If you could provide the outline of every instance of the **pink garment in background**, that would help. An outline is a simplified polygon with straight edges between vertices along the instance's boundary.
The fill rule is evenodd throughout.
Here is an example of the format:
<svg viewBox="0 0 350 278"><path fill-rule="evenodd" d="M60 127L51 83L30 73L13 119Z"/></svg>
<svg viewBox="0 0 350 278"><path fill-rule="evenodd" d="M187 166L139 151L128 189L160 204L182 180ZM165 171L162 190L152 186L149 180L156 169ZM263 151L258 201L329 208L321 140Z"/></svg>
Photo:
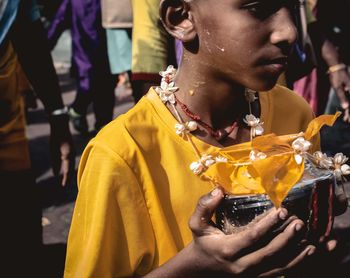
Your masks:
<svg viewBox="0 0 350 278"><path fill-rule="evenodd" d="M318 106L317 85L317 70L316 68L312 70L310 74L294 82L293 89L296 92L304 98L309 104L316 115L318 115Z"/></svg>

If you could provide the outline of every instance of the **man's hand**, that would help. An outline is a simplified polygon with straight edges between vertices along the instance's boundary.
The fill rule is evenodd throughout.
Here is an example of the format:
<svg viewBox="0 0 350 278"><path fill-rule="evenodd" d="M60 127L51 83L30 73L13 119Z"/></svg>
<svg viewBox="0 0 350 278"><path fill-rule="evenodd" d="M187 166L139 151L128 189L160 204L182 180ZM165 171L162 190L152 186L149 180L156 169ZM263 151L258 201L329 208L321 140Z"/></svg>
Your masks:
<svg viewBox="0 0 350 278"><path fill-rule="evenodd" d="M69 128L67 115L61 115L59 116L51 117L49 121L51 130L50 137L50 146L52 163L53 171L55 176L62 175L62 180L61 185L64 186L66 185L69 179L75 168L75 152L72 137Z"/></svg>
<svg viewBox="0 0 350 278"><path fill-rule="evenodd" d="M343 69L330 73L330 81L331 85L334 89L338 98L341 108L344 110L343 121L347 123L350 123L350 76L346 69Z"/></svg>
<svg viewBox="0 0 350 278"><path fill-rule="evenodd" d="M192 247L196 256L201 265L214 272L223 273L241 277L273 277L287 273L305 262L307 258L315 252L315 246L301 243L304 233L304 223L299 219L294 216L288 216L286 209L273 209L267 213L259 217L240 232L226 235L215 227L211 221L212 214L223 197L223 192L219 187L211 193L201 198L195 212L192 216L190 222L190 227L193 233L193 240Z"/></svg>

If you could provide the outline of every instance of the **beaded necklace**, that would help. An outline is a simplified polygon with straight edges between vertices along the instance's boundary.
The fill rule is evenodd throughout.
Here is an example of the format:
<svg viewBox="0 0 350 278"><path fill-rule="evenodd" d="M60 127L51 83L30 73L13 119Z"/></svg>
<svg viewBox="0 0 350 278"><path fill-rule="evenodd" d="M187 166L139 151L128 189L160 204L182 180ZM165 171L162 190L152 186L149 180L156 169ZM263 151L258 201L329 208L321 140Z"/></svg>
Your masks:
<svg viewBox="0 0 350 278"><path fill-rule="evenodd" d="M191 171L197 175L199 175L206 171L209 167L217 162L225 162L225 158L220 156L215 156L208 154L201 154L195 145L189 134L197 129L199 124L206 128L213 137L217 139L223 138L223 136L227 137L237 126L237 122L235 121L230 128L229 132L226 131L227 135L221 135L222 131L214 131L212 127L200 120L200 116L190 113L189 109L176 98L175 93L179 88L175 86L174 79L176 74L176 70L173 66L169 66L165 71L161 71L160 74L162 76L161 85L155 88L155 90L164 104L169 104L178 122L175 126L176 134L177 134L185 138L191 145L198 159L197 161L191 163L190 167ZM249 113L243 120L250 128L250 140L259 135L262 135L264 130L262 126L263 123L256 117L252 114L251 103L257 99L253 90L247 89L245 93L245 97L249 106ZM177 102L186 112L184 113L192 119L191 121L184 121L176 108Z"/></svg>
<svg viewBox="0 0 350 278"><path fill-rule="evenodd" d="M234 121L227 132L225 129L220 129L216 130L208 124L203 121L202 121L200 116L194 113L183 103L175 96L176 101L180 106L183 112L190 118L198 123L206 129L208 133L218 141L222 141L228 137L236 128L236 126L238 130L238 125L237 121Z"/></svg>

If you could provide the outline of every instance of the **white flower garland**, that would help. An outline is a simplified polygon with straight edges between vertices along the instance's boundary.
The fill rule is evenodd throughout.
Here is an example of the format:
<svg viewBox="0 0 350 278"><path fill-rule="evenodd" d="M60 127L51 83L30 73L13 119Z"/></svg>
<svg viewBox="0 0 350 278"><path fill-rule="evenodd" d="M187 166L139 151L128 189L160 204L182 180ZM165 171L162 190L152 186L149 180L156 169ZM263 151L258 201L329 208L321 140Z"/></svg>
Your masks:
<svg viewBox="0 0 350 278"><path fill-rule="evenodd" d="M162 77L160 86L154 89L164 104L169 104L172 108L178 121L175 125L175 130L176 134L185 137L191 144L198 158L198 160L191 163L190 168L194 174L199 175L206 171L210 166L218 162L227 162L227 159L221 156L216 156L205 154L200 154L198 150L191 139L188 135L190 132L194 131L198 128L198 124L194 121L184 122L176 108L176 102L175 93L179 88L175 86L174 78L176 74L176 70L171 64L166 70L159 73ZM248 89L246 92L245 96L248 102L250 114L246 115L243 120L251 129L251 140L255 137L263 134L264 130L262 126L263 124L260 120L251 113L251 103L257 99L256 92ZM262 153L258 154L259 159L263 159L267 156Z"/></svg>
<svg viewBox="0 0 350 278"><path fill-rule="evenodd" d="M190 132L197 130L198 126L197 122L193 121L184 122L176 108L176 102L175 93L179 88L175 86L174 78L176 74L176 70L171 64L166 70L159 73L162 77L160 86L155 88L155 90L163 103L171 106L178 121L175 125L175 131L177 135L184 137L189 141L198 159L190 164L189 168L194 174L199 175L203 174L210 166L218 162L227 163L228 159L220 155L215 156L208 154L200 154L194 143L189 135ZM343 180L345 175L350 175L350 166L344 163L349 159L344 154L338 153L332 158L320 152L315 152L312 156L308 152L312 144L304 138L301 132L292 143L292 147L294 151L294 157L297 164L301 164L306 157L312 160L318 167L333 170L335 177L339 180ZM251 103L257 99L255 91L247 89L245 93L245 97L249 105L249 114L245 116L243 120L250 128L250 138L251 140L255 137L264 134L263 122L252 114L251 107ZM253 161L267 158L266 154L257 150L252 150L249 155L250 161Z"/></svg>

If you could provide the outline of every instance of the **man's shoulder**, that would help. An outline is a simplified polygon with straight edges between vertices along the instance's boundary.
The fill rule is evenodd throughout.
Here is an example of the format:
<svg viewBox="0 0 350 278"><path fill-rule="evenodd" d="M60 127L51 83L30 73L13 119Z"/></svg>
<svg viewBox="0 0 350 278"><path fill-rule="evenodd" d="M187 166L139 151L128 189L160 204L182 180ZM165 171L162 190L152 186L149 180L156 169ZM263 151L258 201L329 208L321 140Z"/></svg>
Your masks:
<svg viewBox="0 0 350 278"><path fill-rule="evenodd" d="M314 114L310 106L305 99L299 95L295 92L283 86L277 85L270 91L264 96L265 100L263 103L267 104L265 110L268 116L267 121L270 125L271 131L277 134L281 135L300 132L305 131L310 121L314 118Z"/></svg>
<svg viewBox="0 0 350 278"><path fill-rule="evenodd" d="M95 144L103 145L123 156L128 153L131 153L136 150L150 138L155 128L155 121L152 109L152 107L146 98L142 98L134 107L124 114L120 115L100 130L100 131L93 140Z"/></svg>
<svg viewBox="0 0 350 278"><path fill-rule="evenodd" d="M272 98L272 102L274 105L276 109L281 109L285 111L293 111L296 113L312 113L312 109L308 103L304 98L294 91L293 91L286 87L280 85L276 85L270 92L271 98Z"/></svg>

